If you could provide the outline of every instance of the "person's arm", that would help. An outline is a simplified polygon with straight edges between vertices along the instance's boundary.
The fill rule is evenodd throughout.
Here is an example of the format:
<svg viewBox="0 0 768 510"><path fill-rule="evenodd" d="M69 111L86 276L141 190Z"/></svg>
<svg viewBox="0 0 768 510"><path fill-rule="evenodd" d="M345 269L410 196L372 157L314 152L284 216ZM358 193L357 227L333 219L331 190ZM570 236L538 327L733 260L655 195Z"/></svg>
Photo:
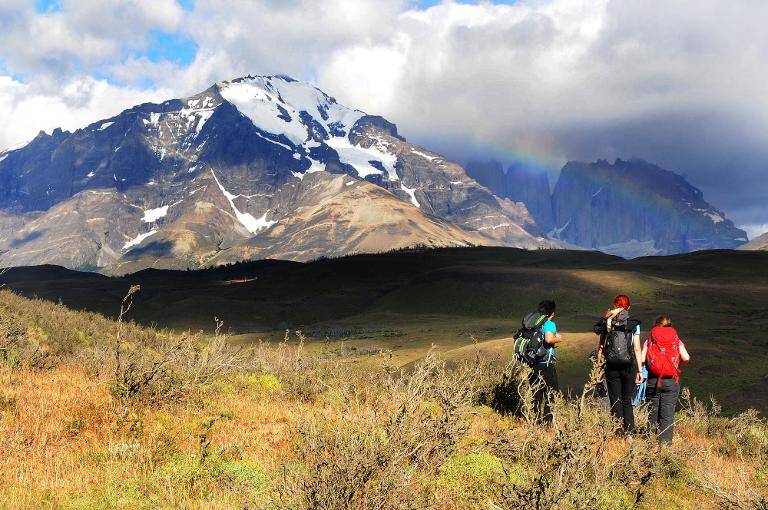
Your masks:
<svg viewBox="0 0 768 510"><path fill-rule="evenodd" d="M602 364L604 360L604 348L606 335L604 334L599 336L599 343L597 353L597 362L598 364Z"/></svg>
<svg viewBox="0 0 768 510"><path fill-rule="evenodd" d="M681 359L684 363L686 363L690 360L690 356L685 346L682 342L680 342L679 347Z"/></svg>
<svg viewBox="0 0 768 510"><path fill-rule="evenodd" d="M551 345L554 345L559 343L562 342L562 336L558 333L553 333L549 331L545 333L545 342Z"/></svg>
<svg viewBox="0 0 768 510"><path fill-rule="evenodd" d="M640 329L638 325L637 329L633 336L633 344L637 368L636 383L638 384L642 383L643 378L642 375L642 368L644 357L643 352L643 348L641 344L640 335Z"/></svg>
<svg viewBox="0 0 768 510"><path fill-rule="evenodd" d="M620 307L608 311L606 318L607 331L610 332L612 328L612 322L615 317L625 309Z"/></svg>

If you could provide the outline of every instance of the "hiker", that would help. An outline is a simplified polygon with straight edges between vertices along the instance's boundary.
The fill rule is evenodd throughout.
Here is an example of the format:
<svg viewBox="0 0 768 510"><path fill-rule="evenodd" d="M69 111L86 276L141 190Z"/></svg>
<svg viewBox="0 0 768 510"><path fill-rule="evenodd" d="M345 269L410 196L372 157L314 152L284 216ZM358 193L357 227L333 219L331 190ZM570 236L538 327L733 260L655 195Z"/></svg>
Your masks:
<svg viewBox="0 0 768 510"><path fill-rule="evenodd" d="M555 345L562 341L562 337L558 332L554 320L556 308L555 301L545 300L540 302L537 310L527 314L523 318L521 327L514 336L515 340L514 350L517 360L531 367L530 383L536 387L534 398L534 409L538 418L546 422L552 422L552 416L549 403L552 393L558 390L558 385L556 369L556 350Z"/></svg>
<svg viewBox="0 0 768 510"><path fill-rule="evenodd" d="M607 310L595 327L595 331L599 336L598 363L604 363L606 384L611 413L622 422L622 432L629 433L634 431L633 399L637 384L642 383L642 349L640 341L640 322L629 314L631 304L628 296L621 294L613 300L613 307Z"/></svg>
<svg viewBox="0 0 768 510"><path fill-rule="evenodd" d="M544 355L539 357L532 367L532 385L537 379L544 383L536 391L534 398L535 409L538 416L542 416L544 422L551 423L553 417L551 411L549 401L553 393L559 390L556 368L556 350L555 345L562 341L562 337L558 332L554 320L556 308L555 301L545 300L540 303L538 309L539 314L545 318L541 327L541 332L543 343L542 347Z"/></svg>
<svg viewBox="0 0 768 510"><path fill-rule="evenodd" d="M649 403L649 425L656 430L660 441L668 443L672 442L674 428L675 410L680 391L679 375L681 362L685 363L690 360L690 356L684 344L679 338L677 330L673 326L671 318L666 315L658 317L643 347L641 357L648 369L647 390L647 399Z"/></svg>

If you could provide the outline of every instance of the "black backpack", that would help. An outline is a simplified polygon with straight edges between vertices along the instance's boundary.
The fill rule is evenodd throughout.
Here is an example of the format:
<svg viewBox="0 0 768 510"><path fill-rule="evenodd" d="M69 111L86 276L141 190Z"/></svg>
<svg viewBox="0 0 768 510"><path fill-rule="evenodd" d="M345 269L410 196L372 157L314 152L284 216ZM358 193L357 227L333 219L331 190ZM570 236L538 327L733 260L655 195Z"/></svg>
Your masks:
<svg viewBox="0 0 768 510"><path fill-rule="evenodd" d="M515 342L514 347L515 357L521 362L532 366L538 362L546 359L548 352L544 344L544 340L542 328L547 319L547 315L543 315L538 312L531 312L523 318L521 327L515 335Z"/></svg>
<svg viewBox="0 0 768 510"><path fill-rule="evenodd" d="M607 323L606 319L602 319L595 325L594 329L597 334L604 336L603 346L603 352L606 363L614 365L628 365L632 363L634 359L634 352L633 337L637 327L641 323L627 314L619 314L612 320L612 327L610 331L607 330Z"/></svg>

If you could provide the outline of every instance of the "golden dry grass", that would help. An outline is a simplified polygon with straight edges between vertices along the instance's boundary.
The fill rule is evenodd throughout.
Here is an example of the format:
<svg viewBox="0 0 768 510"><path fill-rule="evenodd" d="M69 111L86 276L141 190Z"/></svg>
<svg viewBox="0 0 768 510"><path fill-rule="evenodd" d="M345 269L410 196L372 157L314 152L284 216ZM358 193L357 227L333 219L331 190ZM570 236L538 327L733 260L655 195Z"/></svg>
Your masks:
<svg viewBox="0 0 768 510"><path fill-rule="evenodd" d="M501 373L484 362L483 351L453 353L451 369L434 356L404 373L395 371L382 356L362 364L307 354L296 341L238 354L238 364L205 381L189 385L184 393L165 400L122 396L116 391L109 345L119 326L98 316L76 313L54 304L25 300L3 291L0 295L3 324L24 324L13 347L29 358L5 357L0 372L0 507L9 509L258 508L423 508L453 510L468 508L629 509L762 509L768 493L768 427L759 417L723 418L699 403L685 404L672 448L659 447L652 438L642 435L624 439L609 432L613 425L594 401L558 401L554 428L534 425L522 417L499 414L481 393L500 379ZM53 352L60 352L55 362L39 363L39 354L18 342L32 334L47 338ZM127 342L157 338L155 334L124 324ZM544 504L518 506L521 497L538 491ZM94 340L62 351L61 341L92 336ZM573 487L557 485L563 480L571 480ZM348 499L336 497L347 490Z"/></svg>

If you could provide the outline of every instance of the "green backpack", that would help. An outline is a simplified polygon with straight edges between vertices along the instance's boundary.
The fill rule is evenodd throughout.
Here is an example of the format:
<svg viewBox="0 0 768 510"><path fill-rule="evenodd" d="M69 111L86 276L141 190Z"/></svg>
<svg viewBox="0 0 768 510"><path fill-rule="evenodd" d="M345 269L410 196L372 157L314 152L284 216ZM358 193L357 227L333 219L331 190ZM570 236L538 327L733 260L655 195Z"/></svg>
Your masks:
<svg viewBox="0 0 768 510"><path fill-rule="evenodd" d="M531 366L547 358L548 352L544 345L544 336L542 330L543 326L547 319L547 315L543 315L536 311L528 314L523 318L521 327L515 335L515 339L514 350L516 359L521 362Z"/></svg>

